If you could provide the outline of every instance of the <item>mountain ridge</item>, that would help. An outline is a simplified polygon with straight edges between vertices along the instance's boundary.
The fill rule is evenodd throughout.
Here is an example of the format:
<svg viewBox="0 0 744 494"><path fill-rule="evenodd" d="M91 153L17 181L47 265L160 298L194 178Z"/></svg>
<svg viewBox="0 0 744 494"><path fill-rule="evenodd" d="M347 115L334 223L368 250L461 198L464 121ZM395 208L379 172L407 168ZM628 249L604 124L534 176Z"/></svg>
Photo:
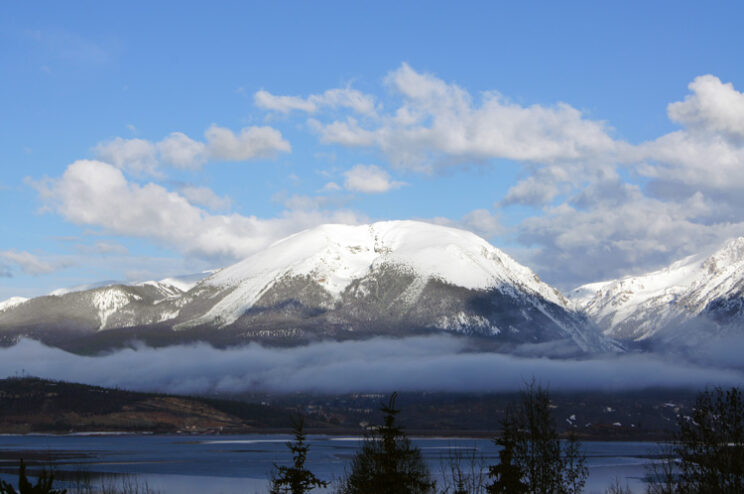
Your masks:
<svg viewBox="0 0 744 494"><path fill-rule="evenodd" d="M359 226L325 225L294 234L233 265L214 272L185 291L167 282L150 282L133 285L116 285L28 300L0 313L0 335L7 339L31 329L43 339L55 339L54 331L69 331L82 337L111 331L110 337L126 338L128 330L158 332L168 339L218 339L224 344L237 344L251 341L290 344L320 340L422 334L442 331L485 338L507 345L567 341L580 352L610 351L615 347L556 289L544 283L533 272L475 234L457 229L413 221L391 221Z"/></svg>
<svg viewBox="0 0 744 494"><path fill-rule="evenodd" d="M744 296L744 236L729 241L714 253L692 255L673 263L667 267L636 276L627 276L619 279L583 285L568 293L578 308L584 310L603 331L605 335L622 340L640 342L647 340L679 340L688 339L687 344L692 344L705 337L734 330L744 322L744 312L741 302Z"/></svg>

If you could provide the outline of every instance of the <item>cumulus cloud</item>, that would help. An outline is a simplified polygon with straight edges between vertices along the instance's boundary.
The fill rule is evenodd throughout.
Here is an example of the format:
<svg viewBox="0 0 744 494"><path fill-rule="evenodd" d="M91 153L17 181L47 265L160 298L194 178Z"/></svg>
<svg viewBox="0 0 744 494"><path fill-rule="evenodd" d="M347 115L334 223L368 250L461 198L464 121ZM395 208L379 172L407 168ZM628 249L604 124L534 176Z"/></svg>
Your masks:
<svg viewBox="0 0 744 494"><path fill-rule="evenodd" d="M213 125L205 133L210 157L214 159L220 159L228 161L242 161L257 158L273 157L279 152L288 152L292 150L288 141L284 140L280 132L274 128L253 126L244 128L236 135L229 129Z"/></svg>
<svg viewBox="0 0 744 494"><path fill-rule="evenodd" d="M152 143L146 140L136 138L132 139L124 139L120 137L119 137L100 143L94 148L95 156L101 160L112 164L118 168L123 169L139 174L147 174L154 175L158 164L157 153L157 147Z"/></svg>
<svg viewBox="0 0 744 494"><path fill-rule="evenodd" d="M345 180L344 185L347 190L365 193L382 193L407 185L403 182L391 180L390 174L383 169L375 165L367 165L359 164L344 172Z"/></svg>
<svg viewBox="0 0 744 494"><path fill-rule="evenodd" d="M524 220L518 228L520 242L532 247L530 255L519 258L533 267L547 280L563 287L655 269L688 255L709 249L744 233L744 200L738 192L744 184L743 94L713 76L700 76L689 85L690 93L681 101L671 103L667 109L669 118L683 128L637 145L617 142L612 154L593 163L571 162L524 166L529 175L511 188L498 204L504 207L517 204L541 208L538 214Z"/></svg>
<svg viewBox="0 0 744 494"><path fill-rule="evenodd" d="M507 230L502 223L499 216L486 209L477 209L466 214L458 220L442 217L438 217L428 220L436 224L468 230L487 239L497 236L505 234Z"/></svg>
<svg viewBox="0 0 744 494"><path fill-rule="evenodd" d="M167 137L159 142L157 145L162 160L178 168L193 169L199 169L207 160L206 148L205 144L191 139L186 135L180 132L173 132Z"/></svg>
<svg viewBox="0 0 744 494"><path fill-rule="evenodd" d="M712 75L704 75L695 78L688 86L692 93L682 101L669 104L667 111L670 120L707 132L717 132L736 139L744 139L744 93L735 90L732 83L723 83L719 78Z"/></svg>
<svg viewBox="0 0 744 494"><path fill-rule="evenodd" d="M667 202L645 196L637 186L617 182L613 184L598 184L587 187L571 201L546 209L544 215L528 218L520 226L519 238L524 245L540 246L530 257L521 259L540 273L545 280L566 289L578 284L643 272L672 262L687 255L700 252L709 246L718 244L744 231L744 222L711 222L710 217L717 205L700 194L696 194L681 202Z"/></svg>
<svg viewBox="0 0 744 494"><path fill-rule="evenodd" d="M311 128L320 134L321 141L327 144L338 144L351 147L364 147L373 146L376 141L376 136L375 132L363 129L358 124L356 119L350 117L345 121L338 121L328 124L324 124L317 120L311 119L308 122Z"/></svg>
<svg viewBox="0 0 744 494"><path fill-rule="evenodd" d="M243 161L275 157L279 152L291 152L291 146L277 129L266 126L252 126L243 128L236 134L232 130L212 124L205 132L205 142L195 141L182 132L174 132L157 143L138 138L126 139L119 137L100 143L94 149L95 155L99 160L112 164L118 168L140 175L159 176L158 166L163 162L177 168L194 170L200 168L209 161Z"/></svg>
<svg viewBox="0 0 744 494"><path fill-rule="evenodd" d="M232 202L230 198L226 196L219 196L214 191L207 187L199 187L191 185L180 187L179 191L187 200L193 204L203 206L213 211L220 211L229 210Z"/></svg>
<svg viewBox="0 0 744 494"><path fill-rule="evenodd" d="M696 190L714 192L740 189L744 184L744 93L737 91L731 83L724 83L713 75L704 75L696 78L689 86L690 92L684 100L668 104L667 112L670 119L682 125L683 129L668 134L626 150L624 160L641 163L635 168L639 173L663 185L667 191L673 190L675 183L680 194L686 194L690 187Z"/></svg>
<svg viewBox="0 0 744 494"><path fill-rule="evenodd" d="M556 390L612 390L641 389L665 386L701 388L710 385L741 385L744 381L742 370L700 367L683 361L640 355L629 355L602 359L578 360L555 360L466 351L464 340L448 337L377 339L360 342L328 342L293 348L264 348L255 344L221 351L206 345L178 346L154 350L145 347L123 350L99 357L82 357L47 347L37 342L22 339L15 347L0 349L0 375L10 375L22 368L35 376L140 390L191 393L259 391L286 392L306 391L331 393L370 391L439 391L464 392L516 391L532 377Z"/></svg>
<svg viewBox="0 0 744 494"><path fill-rule="evenodd" d="M556 180L551 178L543 179L537 176L531 176L520 181L509 189L503 200L501 201L501 205L506 206L517 204L536 206L542 206L551 203L560 192L560 187Z"/></svg>
<svg viewBox="0 0 744 494"><path fill-rule="evenodd" d="M26 274L37 275L47 274L59 270L62 266L58 265L42 260L36 255L26 251L12 250L0 251L0 257L6 261L16 265ZM2 270L2 266L0 266L0 271Z"/></svg>
<svg viewBox="0 0 744 494"><path fill-rule="evenodd" d="M341 186L340 186L335 182L328 182L322 187L321 192L336 192L342 190Z"/></svg>
<svg viewBox="0 0 744 494"><path fill-rule="evenodd" d="M311 117L306 122L322 143L375 150L392 165L430 172L437 167L491 163L503 158L521 163L521 179L502 196L491 198L497 208L515 207L522 222L512 229L521 244L519 260L537 270L543 278L562 287L658 268L686 255L708 249L744 231L744 126L744 93L713 75L698 76L689 84L689 92L667 105L668 118L681 128L637 145L615 140L607 123L592 119L570 104L536 105L517 104L495 91L476 93L403 64L384 78L393 104L379 105L373 97L347 87L305 96L283 96L260 90L254 96L257 107L278 113L300 112ZM139 139L107 141L96 148L100 157L120 169L141 174L157 173L157 161L168 161L174 166L197 168L209 160L238 160L268 157L292 150L288 142L273 127L248 127L237 132L212 125L201 143L177 132L155 144ZM255 218L209 214L196 205L220 211L219 197L209 197L205 191L181 191L169 206L184 215L200 219L186 224L206 226L232 240L226 230L242 229L236 238L255 228L285 229ZM357 165L344 173L343 181L328 182L321 192L332 192L342 186L354 192L381 193L404 184L393 180L384 166ZM331 214L319 212L325 199L299 195L285 201L290 211L275 221L298 226L313 222L296 217L333 218ZM484 208L462 218L436 219L490 237L505 233L498 216ZM215 252L206 239L189 243L200 246L192 252ZM176 235L151 233L167 245L177 245ZM131 228L143 237L152 235L143 228ZM159 186L128 184L146 191ZM161 198L170 192L160 187L156 195ZM257 239L273 238L273 234L258 233ZM93 224L109 228L100 217ZM254 220L262 227L244 226Z"/></svg>
<svg viewBox="0 0 744 494"><path fill-rule="evenodd" d="M569 104L519 105L493 90L474 94L457 85L403 64L384 79L395 101L369 120L354 112L331 117L321 114L312 97L287 99L264 92L256 96L262 106L286 113L299 109L314 116L307 121L322 143L379 150L392 164L430 173L435 167L491 163L500 158L516 161L523 166L523 178L509 188L503 198L494 198L497 207L524 206L533 214L516 227L517 236L531 256L522 260L539 270L544 277L563 286L654 268L742 233L744 200L738 192L744 184L744 94L711 74L699 77L690 83L688 96L667 106L668 118L683 128L637 145L614 139L609 125L590 118ZM482 233L503 231L491 211L483 210L461 219L437 219ZM373 180L358 180L358 186L372 188ZM381 191L387 190L385 178L379 181Z"/></svg>
<svg viewBox="0 0 744 494"><path fill-rule="evenodd" d="M294 96L276 96L264 90L257 91L254 96L255 105L263 109L283 113L288 113L292 111L302 111L308 113L315 113L325 107L336 108L346 108L363 115L375 115L375 102L372 96L350 88L338 88L328 90L321 94L310 95L306 98Z"/></svg>
<svg viewBox="0 0 744 494"><path fill-rule="evenodd" d="M278 218L264 219L253 216L211 214L191 203L184 195L171 191L155 183L140 184L129 181L118 168L103 162L80 160L71 164L60 178L45 180L34 184L46 205L73 223L97 227L110 234L145 238L190 255L232 259L242 258L291 233L326 222L355 223L359 220L354 213L342 210L330 212L317 209L287 210Z"/></svg>
<svg viewBox="0 0 744 494"><path fill-rule="evenodd" d="M377 147L389 156L393 163L403 166L421 167L430 162L444 164L470 162L498 158L540 163L573 160L586 160L613 152L615 144L604 123L586 119L580 111L563 102L549 107L539 105L523 106L509 101L496 92L484 92L476 101L471 94L455 84L447 83L433 75L417 72L406 63L386 77L386 82L403 100L397 109L382 116L379 123L365 128L352 118L325 123L314 120L310 125L319 132L322 142L353 146Z"/></svg>

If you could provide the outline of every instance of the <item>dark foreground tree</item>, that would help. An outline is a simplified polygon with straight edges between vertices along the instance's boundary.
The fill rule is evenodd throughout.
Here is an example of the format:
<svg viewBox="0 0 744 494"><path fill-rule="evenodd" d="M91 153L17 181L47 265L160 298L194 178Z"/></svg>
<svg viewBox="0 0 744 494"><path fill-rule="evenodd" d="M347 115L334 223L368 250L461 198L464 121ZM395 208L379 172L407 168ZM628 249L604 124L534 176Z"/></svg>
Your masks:
<svg viewBox="0 0 744 494"><path fill-rule="evenodd" d="M532 381L522 394L521 401L517 406L508 408L503 425L502 437L496 441L503 447L500 457L501 464L492 466L489 473L494 480L488 487L490 493L577 494L582 491L588 475L585 459L579 443L572 434L562 446L552 414L549 392Z"/></svg>
<svg viewBox="0 0 744 494"><path fill-rule="evenodd" d="M522 466L515 461L515 452L517 448L518 438L514 433L518 434L518 425L510 423L514 414L508 411L506 417L502 423L502 435L494 441L502 448L499 454L499 463L489 467L489 476L494 479L492 483L486 487L486 491L490 494L523 494L527 493L527 484L522 481L524 474Z"/></svg>
<svg viewBox="0 0 744 494"><path fill-rule="evenodd" d="M19 474L18 491L9 483L0 480L0 494L65 494L66 490L53 489L53 474L43 470L34 486L28 480L26 474L26 468L23 460L20 460Z"/></svg>
<svg viewBox="0 0 744 494"><path fill-rule="evenodd" d="M300 415L294 423L294 432L295 442L287 442L287 447L291 450L293 458L293 464L291 467L275 465L276 470L273 476L270 491L271 494L304 494L318 487L328 487L328 482L320 480L310 471L306 469L304 465L306 460L309 447L305 442L306 436L304 432L304 418Z"/></svg>
<svg viewBox="0 0 744 494"><path fill-rule="evenodd" d="M651 473L649 492L658 493L674 492L686 494L731 494L744 492L744 398L740 389L734 388L725 391L719 387L699 394L690 417L681 416L678 420L678 429L671 447L671 457L677 457Z"/></svg>
<svg viewBox="0 0 744 494"><path fill-rule="evenodd" d="M383 425L367 434L360 450L353 459L350 471L342 481L338 490L338 494L425 494L434 492L435 483L431 479L429 470L423 460L419 449L413 446L403 430L396 422L396 416L400 410L395 407L397 393L393 393L387 405L382 404L381 409L384 415Z"/></svg>

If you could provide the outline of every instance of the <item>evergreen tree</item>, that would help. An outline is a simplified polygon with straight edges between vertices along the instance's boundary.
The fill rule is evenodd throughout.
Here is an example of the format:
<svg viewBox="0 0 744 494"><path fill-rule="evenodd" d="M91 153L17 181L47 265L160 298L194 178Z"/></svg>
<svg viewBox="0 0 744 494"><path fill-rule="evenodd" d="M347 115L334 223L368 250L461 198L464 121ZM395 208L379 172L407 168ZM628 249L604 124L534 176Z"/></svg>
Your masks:
<svg viewBox="0 0 744 494"><path fill-rule="evenodd" d="M678 420L678 429L667 461L660 468L652 469L650 477L649 493L731 494L744 492L744 398L740 389L734 388L725 391L719 388L699 394L689 418L681 416Z"/></svg>
<svg viewBox="0 0 744 494"><path fill-rule="evenodd" d="M67 490L54 489L53 484L54 476L45 470L39 476L35 485L31 484L28 480L26 474L26 468L22 458L20 461L19 474L18 491L16 491L12 485L4 481L0 480L0 494L65 494Z"/></svg>
<svg viewBox="0 0 744 494"><path fill-rule="evenodd" d="M306 469L304 465L306 460L309 447L305 442L306 436L304 432L304 418L300 415L294 424L294 433L295 441L286 443L292 453L293 459L293 464L291 467L275 465L276 472L273 477L270 492L272 494L304 494L312 490L317 487L328 487L328 482L320 480L310 471Z"/></svg>
<svg viewBox="0 0 744 494"><path fill-rule="evenodd" d="M515 437L516 428L511 422L513 414L509 410L502 424L503 431L501 436L494 441L503 448L499 453L499 463L489 467L489 476L494 479L493 483L485 487L488 494L522 494L527 493L527 485L521 480L524 474L520 466L515 463L514 455L517 447L517 437Z"/></svg>
<svg viewBox="0 0 744 494"><path fill-rule="evenodd" d="M515 408L511 407L507 409L502 436L498 441L504 448L500 454L500 464L490 468L491 476L496 479L488 488L491 493L570 494L577 494L582 491L588 474L584 456L581 452L579 443L573 436L562 446L552 414L549 393L532 381L522 394L521 403Z"/></svg>
<svg viewBox="0 0 744 494"><path fill-rule="evenodd" d="M431 480L429 470L423 460L419 449L413 446L403 430L396 422L396 415L401 411L395 407L397 393L393 393L387 405L382 404L381 409L384 415L383 425L366 435L361 449L353 459L351 470L340 485L339 494L425 494L434 492L435 483Z"/></svg>

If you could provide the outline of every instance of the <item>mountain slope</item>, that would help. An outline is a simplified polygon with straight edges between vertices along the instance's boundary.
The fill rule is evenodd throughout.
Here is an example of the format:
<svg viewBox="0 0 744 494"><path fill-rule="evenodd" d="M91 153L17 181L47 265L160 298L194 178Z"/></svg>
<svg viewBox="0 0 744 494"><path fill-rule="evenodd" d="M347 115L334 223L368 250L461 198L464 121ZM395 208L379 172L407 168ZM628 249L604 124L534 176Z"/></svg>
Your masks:
<svg viewBox="0 0 744 494"><path fill-rule="evenodd" d="M115 286L64 295L57 300L49 297L31 300L0 314L0 329L18 327L19 323L38 326L40 314L46 314L45 325L51 323L98 334L108 332L107 338L132 338L125 328L148 328L152 331L169 332L171 341L202 339L224 344L258 341L292 344L328 338L359 338L380 335L403 336L441 330L482 337L507 345L563 342L581 351L606 351L613 347L559 292L541 281L535 274L473 233L415 221L391 221L359 226L325 225L290 236L236 264L212 274L185 292L172 285ZM76 309L64 312L60 307Z"/></svg>
<svg viewBox="0 0 744 494"><path fill-rule="evenodd" d="M583 309L604 331L606 335L622 340L641 341L650 339L683 340L690 344L715 334L724 334L741 327L744 320L744 236L730 242L712 255L694 255L679 261L663 269L642 275L585 285L574 290L569 295L579 309Z"/></svg>

